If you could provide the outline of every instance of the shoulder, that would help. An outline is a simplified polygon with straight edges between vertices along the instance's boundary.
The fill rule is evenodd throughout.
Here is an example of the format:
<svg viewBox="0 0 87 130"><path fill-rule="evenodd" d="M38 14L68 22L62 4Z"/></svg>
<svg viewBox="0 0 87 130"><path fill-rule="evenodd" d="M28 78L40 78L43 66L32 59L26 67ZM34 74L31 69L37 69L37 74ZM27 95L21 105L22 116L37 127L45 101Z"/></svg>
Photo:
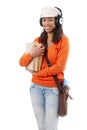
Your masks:
<svg viewBox="0 0 87 130"><path fill-rule="evenodd" d="M63 47L64 46L69 47L69 38L65 35L63 35L60 41L60 45Z"/></svg>
<svg viewBox="0 0 87 130"><path fill-rule="evenodd" d="M64 45L69 44L69 39L66 35L62 35L61 39L60 40L60 41L55 45L60 46Z"/></svg>
<svg viewBox="0 0 87 130"><path fill-rule="evenodd" d="M69 38L65 35L64 34L61 38L61 40L56 44L56 48L58 49L69 48L67 49L71 48L69 46Z"/></svg>
<svg viewBox="0 0 87 130"><path fill-rule="evenodd" d="M65 35L63 35L61 39L61 41L65 43L69 43L69 38Z"/></svg>

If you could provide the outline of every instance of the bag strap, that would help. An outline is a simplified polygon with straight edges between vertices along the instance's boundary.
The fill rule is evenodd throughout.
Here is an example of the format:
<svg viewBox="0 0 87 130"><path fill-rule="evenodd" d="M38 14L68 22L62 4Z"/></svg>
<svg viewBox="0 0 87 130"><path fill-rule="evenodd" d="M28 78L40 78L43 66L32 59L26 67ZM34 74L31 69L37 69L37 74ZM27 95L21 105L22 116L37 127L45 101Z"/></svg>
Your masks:
<svg viewBox="0 0 87 130"><path fill-rule="evenodd" d="M57 75L53 75L53 77L57 85L57 87L60 93L64 93L64 91L62 87L60 82L59 81L57 77ZM45 56L48 67L52 66L52 65L49 60L46 52ZM74 99L73 98L68 92L68 95L67 95L70 99Z"/></svg>
<svg viewBox="0 0 87 130"><path fill-rule="evenodd" d="M57 87L60 93L64 92L63 91L61 84L59 81L57 77L57 75L53 75L53 77L57 85ZM48 67L52 66L52 65L49 60L47 54L45 56Z"/></svg>

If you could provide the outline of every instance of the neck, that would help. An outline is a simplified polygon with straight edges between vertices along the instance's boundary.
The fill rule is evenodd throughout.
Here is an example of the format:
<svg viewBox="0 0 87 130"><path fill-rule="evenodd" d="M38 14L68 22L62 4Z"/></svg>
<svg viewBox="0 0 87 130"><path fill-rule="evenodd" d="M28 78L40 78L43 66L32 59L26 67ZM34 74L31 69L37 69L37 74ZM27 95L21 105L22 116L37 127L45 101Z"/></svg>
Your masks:
<svg viewBox="0 0 87 130"><path fill-rule="evenodd" d="M48 33L48 37L47 42L49 47L52 43L52 39L53 35L52 33Z"/></svg>

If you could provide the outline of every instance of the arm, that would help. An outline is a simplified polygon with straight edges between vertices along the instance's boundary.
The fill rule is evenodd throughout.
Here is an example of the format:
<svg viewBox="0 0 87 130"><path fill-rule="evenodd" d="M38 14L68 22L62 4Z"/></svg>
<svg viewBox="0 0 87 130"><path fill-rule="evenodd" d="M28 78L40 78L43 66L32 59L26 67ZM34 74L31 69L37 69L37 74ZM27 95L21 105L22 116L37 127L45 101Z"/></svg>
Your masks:
<svg viewBox="0 0 87 130"><path fill-rule="evenodd" d="M21 57L19 60L19 65L21 66L25 66L25 67L31 62L33 58L30 54L25 52Z"/></svg>
<svg viewBox="0 0 87 130"><path fill-rule="evenodd" d="M54 75L58 75L56 74L63 72L65 69L66 64L68 56L69 50L69 43L67 38L66 38L62 40L60 49L57 56L57 60L55 64L54 64L50 67L48 67L42 70L37 73L36 72L36 76L43 77ZM49 53L48 56L49 58Z"/></svg>
<svg viewBox="0 0 87 130"><path fill-rule="evenodd" d="M38 55L43 55L44 53L44 48L41 44L39 47L34 45L31 47L31 48L30 52L25 52L21 57L19 61L20 66L26 66L24 67L28 66L28 64L32 61L33 57L40 56Z"/></svg>

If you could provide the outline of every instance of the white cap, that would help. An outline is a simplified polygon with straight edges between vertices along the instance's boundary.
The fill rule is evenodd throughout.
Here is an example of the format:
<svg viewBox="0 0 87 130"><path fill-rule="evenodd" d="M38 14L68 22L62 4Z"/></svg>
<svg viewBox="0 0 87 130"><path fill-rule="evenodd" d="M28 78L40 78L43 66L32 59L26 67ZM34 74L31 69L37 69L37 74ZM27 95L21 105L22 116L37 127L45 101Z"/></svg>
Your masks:
<svg viewBox="0 0 87 130"><path fill-rule="evenodd" d="M61 13L57 8L53 7L46 7L42 9L40 18L47 17L58 17L56 16L61 15Z"/></svg>

